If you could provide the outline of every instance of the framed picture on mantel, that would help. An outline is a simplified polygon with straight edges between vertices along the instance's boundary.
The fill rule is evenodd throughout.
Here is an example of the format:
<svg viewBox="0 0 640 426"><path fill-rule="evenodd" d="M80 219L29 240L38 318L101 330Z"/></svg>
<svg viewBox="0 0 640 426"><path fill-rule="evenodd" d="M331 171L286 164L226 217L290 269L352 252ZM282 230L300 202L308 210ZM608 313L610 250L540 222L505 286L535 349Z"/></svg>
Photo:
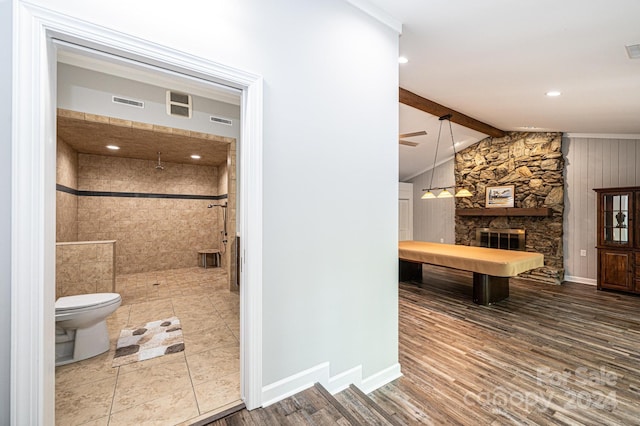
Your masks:
<svg viewBox="0 0 640 426"><path fill-rule="evenodd" d="M514 185L509 185L505 186L486 187L486 199L485 208L499 208L514 207Z"/></svg>

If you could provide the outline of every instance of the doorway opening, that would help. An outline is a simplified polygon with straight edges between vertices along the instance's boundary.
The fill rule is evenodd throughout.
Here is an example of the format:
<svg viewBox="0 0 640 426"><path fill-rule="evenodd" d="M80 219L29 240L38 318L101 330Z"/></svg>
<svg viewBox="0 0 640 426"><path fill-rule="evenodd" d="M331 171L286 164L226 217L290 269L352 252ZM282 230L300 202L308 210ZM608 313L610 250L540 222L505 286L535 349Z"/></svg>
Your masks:
<svg viewBox="0 0 640 426"><path fill-rule="evenodd" d="M212 415L240 404L239 329L239 297L236 282L231 283L231 266L236 264L234 252L227 249L231 233L236 236L236 141L239 136L240 91L213 85L206 94L180 84L180 77L165 81L157 78L155 69L137 73L134 81L124 67L136 72L135 66L122 65L115 58L95 52L91 58L68 52L69 46L62 43L57 66L56 299L103 293L118 293L122 304L106 321L110 341L109 350L96 356L56 367L56 423L75 423L102 420L127 422L128 418L177 423ZM144 359L164 347L142 351L146 336L132 344L130 334L156 323L171 323L173 345L170 354ZM179 91L189 100L189 115L174 117L170 97ZM68 332L56 324L56 366L60 346L69 345ZM206 255L201 263L200 251L215 253L214 267L208 268ZM231 124L220 125L206 118L227 115ZM135 349L137 356L118 357ZM136 104L121 100L135 98ZM167 92L167 109L162 103Z"/></svg>
<svg viewBox="0 0 640 426"><path fill-rule="evenodd" d="M103 116L58 108L57 143L56 299L114 291L121 296L121 305L106 321L109 337L109 350L92 357L56 367L56 423L81 424L90 421L129 422L132 418L175 423L214 415L240 405L239 332L239 296L233 276L235 260L227 247L228 232L235 236L235 214L226 218L226 209L236 212L235 163L235 139L202 134L183 135L181 129L162 128L147 130L150 124L124 121ZM132 342L128 330L141 330L156 322L172 324L171 349L167 355L156 356L163 346L142 350L149 337ZM79 78L88 73L91 81L106 80L106 76L59 65L58 86L59 105L68 92L83 92L60 74L66 72ZM218 258L214 265L200 264L197 247L216 247ZM58 361L58 346L69 345L63 329L56 328L56 365ZM151 159L156 149L168 153L160 164ZM202 154L198 159L190 158L192 151ZM116 145L118 156L110 155Z"/></svg>
<svg viewBox="0 0 640 426"><path fill-rule="evenodd" d="M13 272L11 285L12 293L12 412L17 423L48 423L54 416L54 382L55 310L55 203L54 190L56 159L55 128L57 47L54 40L74 42L78 50L110 53L147 68L151 65L158 66L160 72L173 77L179 74L192 83L196 80L204 86L213 82L226 83L242 91L242 147L239 157L238 196L239 200L238 229L243 237L240 279L243 285L240 297L240 344L241 396L249 409L261 406L261 304L261 200L261 158L262 82L259 76L241 71L100 28L63 16L52 16L40 10L25 8L21 12L23 18L32 20L33 25L20 27L19 31L26 41L16 60L16 85L20 88L14 112L16 125L12 147L15 166L12 208L14 213L12 246ZM29 357L15 356L22 353L31 353Z"/></svg>

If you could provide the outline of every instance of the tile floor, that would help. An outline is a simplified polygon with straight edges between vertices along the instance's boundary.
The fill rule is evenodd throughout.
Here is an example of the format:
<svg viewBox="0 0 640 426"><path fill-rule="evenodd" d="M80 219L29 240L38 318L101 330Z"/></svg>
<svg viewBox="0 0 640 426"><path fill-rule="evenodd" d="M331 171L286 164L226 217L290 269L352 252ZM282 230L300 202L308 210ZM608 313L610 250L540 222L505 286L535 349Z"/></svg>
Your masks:
<svg viewBox="0 0 640 426"><path fill-rule="evenodd" d="M186 423L240 403L239 362L239 295L228 291L227 275L219 268L196 268L182 269L117 276L116 286L123 299L122 306L107 320L111 343L110 351L90 359L56 368L56 425L74 425L108 426L141 424L168 425ZM136 325L177 315L181 322L185 343L185 351L115 368L111 366L118 336L122 328Z"/></svg>

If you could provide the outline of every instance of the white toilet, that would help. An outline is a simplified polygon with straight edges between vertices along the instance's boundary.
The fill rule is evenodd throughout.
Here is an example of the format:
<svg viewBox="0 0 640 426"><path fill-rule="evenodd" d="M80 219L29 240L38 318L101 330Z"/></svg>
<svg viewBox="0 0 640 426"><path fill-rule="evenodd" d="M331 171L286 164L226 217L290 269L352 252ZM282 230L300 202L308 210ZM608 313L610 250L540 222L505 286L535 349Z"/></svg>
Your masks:
<svg viewBox="0 0 640 426"><path fill-rule="evenodd" d="M56 366L72 363L98 355L109 350L109 337L106 322L106 318L114 312L121 304L121 296L116 293L96 293L62 297L55 302L56 334Z"/></svg>

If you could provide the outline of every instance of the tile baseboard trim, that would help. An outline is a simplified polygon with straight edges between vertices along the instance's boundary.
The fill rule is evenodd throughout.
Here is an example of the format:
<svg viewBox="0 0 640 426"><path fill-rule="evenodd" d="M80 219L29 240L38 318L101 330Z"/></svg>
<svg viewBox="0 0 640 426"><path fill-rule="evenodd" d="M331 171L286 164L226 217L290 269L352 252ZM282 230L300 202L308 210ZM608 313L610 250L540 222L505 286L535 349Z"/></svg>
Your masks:
<svg viewBox="0 0 640 426"><path fill-rule="evenodd" d="M122 192L100 191L89 191L79 190L64 186L65 185L56 184L56 190L62 192L77 196L111 197L132 198L150 198L173 199L204 200L220 200L229 198L227 194L219 195L200 195L178 194L141 193L135 192Z"/></svg>
<svg viewBox="0 0 640 426"><path fill-rule="evenodd" d="M362 366L357 366L331 377L330 374L330 363L326 362L295 374L271 384L263 387L262 394L263 408L311 387L316 383L322 384L331 394L335 394L347 388L352 384L361 389L363 392L368 393L402 376L400 369L400 364L397 363L363 380L362 375Z"/></svg>

